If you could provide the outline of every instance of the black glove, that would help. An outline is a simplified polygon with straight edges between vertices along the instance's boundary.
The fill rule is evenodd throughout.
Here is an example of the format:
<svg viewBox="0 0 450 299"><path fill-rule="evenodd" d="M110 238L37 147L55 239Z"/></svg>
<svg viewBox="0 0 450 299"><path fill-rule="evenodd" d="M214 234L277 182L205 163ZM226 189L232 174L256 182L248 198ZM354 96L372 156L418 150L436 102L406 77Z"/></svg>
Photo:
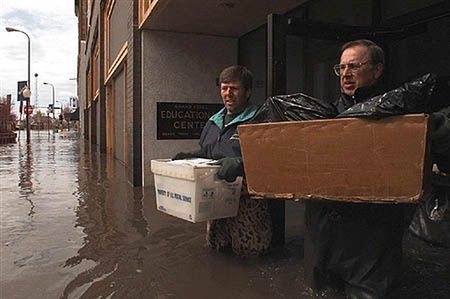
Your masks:
<svg viewBox="0 0 450 299"><path fill-rule="evenodd" d="M220 165L222 166L219 170L217 174L218 178L226 180L228 182L234 182L238 176L243 176L244 172L243 166L243 162L241 157L226 157L228 158L223 158L218 160L218 161L212 164L216 165Z"/></svg>
<svg viewBox="0 0 450 299"><path fill-rule="evenodd" d="M450 173L450 121L449 119L450 107L434 113L430 114L431 122L431 153L432 153L434 162L436 163L440 171L447 173Z"/></svg>
<svg viewBox="0 0 450 299"><path fill-rule="evenodd" d="M180 160L193 158L197 158L199 157L199 153L182 152L178 152L172 159L173 160Z"/></svg>

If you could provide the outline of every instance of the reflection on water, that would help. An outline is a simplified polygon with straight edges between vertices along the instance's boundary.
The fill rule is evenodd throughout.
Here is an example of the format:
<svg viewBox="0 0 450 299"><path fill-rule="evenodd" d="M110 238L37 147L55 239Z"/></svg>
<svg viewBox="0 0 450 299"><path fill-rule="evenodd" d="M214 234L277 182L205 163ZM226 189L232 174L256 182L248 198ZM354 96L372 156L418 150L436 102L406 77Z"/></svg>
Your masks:
<svg viewBox="0 0 450 299"><path fill-rule="evenodd" d="M52 133L33 137L31 145L27 147L24 143L1 147L0 177L2 181L2 252L7 258L2 260L3 273L0 285L5 297L30 298L39 290L49 298L201 298L218 297L222 294L237 298L269 298L279 295L306 292L302 284L300 245L293 243L292 252L286 251L275 259L243 260L230 255L212 252L204 246L205 224L193 224L162 214L155 209L153 188L134 188L126 180L126 167L95 152L92 146L81 142L74 133ZM273 274L281 271L283 267L292 269L274 278ZM295 288L288 287L292 281L299 281Z"/></svg>
<svg viewBox="0 0 450 299"><path fill-rule="evenodd" d="M32 144L24 144L26 145L19 144L18 150L19 152L19 163L18 167L19 171L19 192L22 198L30 203L30 210L27 216L32 216L34 213L34 204L29 195L33 193L33 183L31 179L33 170L33 157Z"/></svg>
<svg viewBox="0 0 450 299"><path fill-rule="evenodd" d="M341 293L329 289L315 296L303 283L303 252L301 230L298 225L301 215L295 203L287 203L288 240L285 248L264 258L242 259L228 254L211 251L204 246L205 224L192 224L158 212L155 207L154 191L152 187L141 188L133 187L126 180L127 169L117 162L97 153L95 147L79 140L76 132L56 133L33 135L31 146L24 143L0 146L1 234L1 298L318 298L344 298ZM401 286L402 298L439 298L443 294L449 295L448 288L442 288L448 277L448 264L435 265L443 255L441 251L430 251L426 248L416 248L406 257L413 266L418 256L432 258L432 262L423 262L419 268L408 267Z"/></svg>
<svg viewBox="0 0 450 299"><path fill-rule="evenodd" d="M78 156L78 142L74 138L48 134L32 135L32 144L26 145L24 133L18 144L0 145L1 226L1 277L0 286L2 298L33 298L34 293L41 290L43 294L48 294L47 298L56 297L62 292L58 290L73 273L65 271L59 271L58 265L62 259L73 253L73 247L79 247L78 240L80 236L79 230L74 230L72 224L75 219L73 208L77 205L71 193L75 190L76 166L78 161L73 161L73 157Z"/></svg>
<svg viewBox="0 0 450 299"><path fill-rule="evenodd" d="M142 188L133 188L126 182L122 167L118 165L117 177L107 175L107 169L116 167L113 160L106 162L103 156L89 153L89 148L85 147L82 152L82 157L80 161L79 188L76 194L79 204L76 211L77 219L76 226L82 227L85 234L83 245L74 256L65 261L64 267L73 267L84 260L90 260L97 263L94 267L78 274L64 289L64 297L83 294L89 297L103 296L113 294L120 285L113 280L117 272L124 267L130 267L136 259L134 255L141 249L134 247L133 243L147 236L147 223L142 214Z"/></svg>

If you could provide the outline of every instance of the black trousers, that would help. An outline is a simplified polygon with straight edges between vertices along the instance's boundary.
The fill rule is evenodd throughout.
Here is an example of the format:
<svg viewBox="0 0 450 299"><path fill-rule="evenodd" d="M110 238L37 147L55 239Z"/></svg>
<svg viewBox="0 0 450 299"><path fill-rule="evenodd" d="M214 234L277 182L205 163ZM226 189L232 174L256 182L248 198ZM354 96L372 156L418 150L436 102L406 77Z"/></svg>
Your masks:
<svg viewBox="0 0 450 299"><path fill-rule="evenodd" d="M404 228L403 205L383 204L369 204L315 201L308 201L306 205L305 217L306 223L305 248L305 281L314 289L320 288L331 281L362 289L374 295L375 298L384 298L390 291L401 270L402 244L402 239Z"/></svg>

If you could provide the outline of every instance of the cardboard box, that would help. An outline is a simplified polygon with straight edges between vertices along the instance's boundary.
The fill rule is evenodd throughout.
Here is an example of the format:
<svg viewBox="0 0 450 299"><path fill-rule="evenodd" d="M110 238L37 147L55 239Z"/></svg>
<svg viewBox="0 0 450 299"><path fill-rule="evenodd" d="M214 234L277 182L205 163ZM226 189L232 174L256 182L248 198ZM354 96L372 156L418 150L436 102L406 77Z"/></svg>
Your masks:
<svg viewBox="0 0 450 299"><path fill-rule="evenodd" d="M229 183L216 177L216 173L220 166L206 164L214 160L201 159L183 160L173 161L169 159L151 160L151 169L154 174L157 209L162 212L194 223L209 220L236 216L238 209L242 183L242 177L238 177L235 182Z"/></svg>
<svg viewBox="0 0 450 299"><path fill-rule="evenodd" d="M427 136L428 116L421 115L408 115L375 120L353 118L242 125L238 127L246 175L248 190L253 197L259 197L289 199L323 199L339 201L390 203L414 203L420 200L428 184L426 173L431 170L427 152Z"/></svg>

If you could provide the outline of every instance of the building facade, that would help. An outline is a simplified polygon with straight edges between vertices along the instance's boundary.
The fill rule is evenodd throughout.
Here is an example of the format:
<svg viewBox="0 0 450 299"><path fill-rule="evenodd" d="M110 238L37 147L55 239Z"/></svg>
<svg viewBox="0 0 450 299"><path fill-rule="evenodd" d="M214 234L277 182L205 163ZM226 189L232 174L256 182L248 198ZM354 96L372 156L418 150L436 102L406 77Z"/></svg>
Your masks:
<svg viewBox="0 0 450 299"><path fill-rule="evenodd" d="M217 81L220 71L229 65L240 64L247 66L254 74L254 87L252 99L259 106L271 94L303 92L332 102L339 93L338 80L331 68L338 60L339 47L346 41L356 38L369 38L381 44L387 53L387 74L384 85L389 88L428 72L434 72L443 77L450 75L450 3L442 0L365 0L361 1L289 0L272 1L268 0L193 0L189 1L163 0L75 0L75 12L79 20L78 93L82 134L94 148L120 161L127 168L129 182L136 186L153 184L150 166L151 159L172 157L176 152L194 150L199 145L195 137L207 117L221 103Z"/></svg>

